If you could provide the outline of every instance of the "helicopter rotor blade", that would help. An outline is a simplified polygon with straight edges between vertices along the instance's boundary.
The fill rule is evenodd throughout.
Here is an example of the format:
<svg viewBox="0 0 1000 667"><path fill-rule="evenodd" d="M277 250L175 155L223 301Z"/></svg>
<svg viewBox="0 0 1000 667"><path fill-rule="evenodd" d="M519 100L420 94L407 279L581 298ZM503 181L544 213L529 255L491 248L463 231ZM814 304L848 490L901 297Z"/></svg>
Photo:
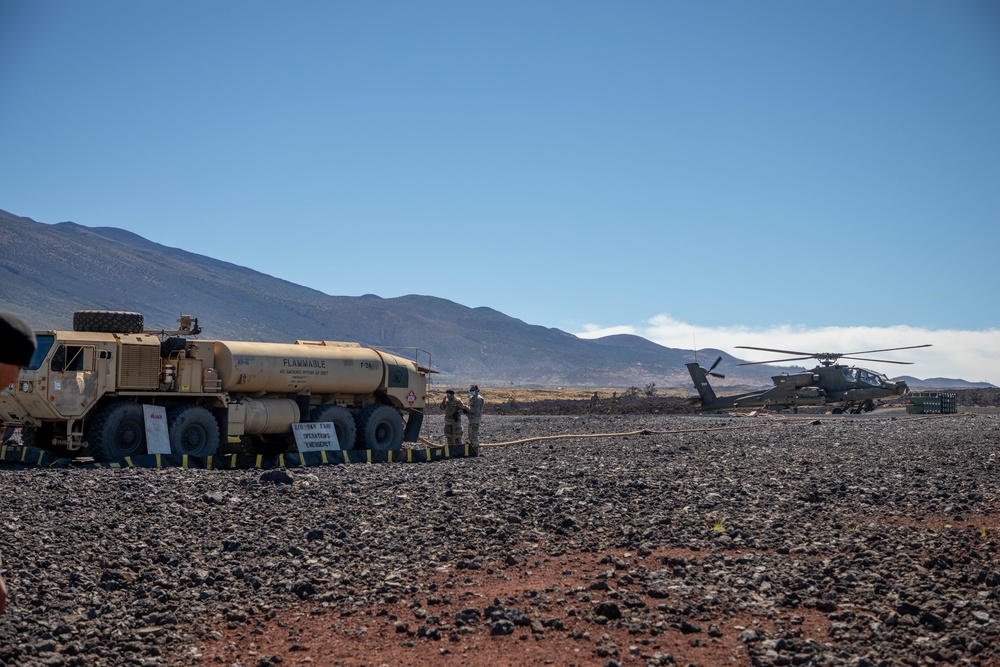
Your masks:
<svg viewBox="0 0 1000 667"><path fill-rule="evenodd" d="M887 363L907 365L911 365L915 362L895 361L891 360L875 359L857 357L849 356L842 356L841 359L848 359L864 361L882 363Z"/></svg>
<svg viewBox="0 0 1000 667"><path fill-rule="evenodd" d="M726 376L723 374L711 372L709 372L708 375L720 379L724 379Z"/></svg>
<svg viewBox="0 0 1000 667"><path fill-rule="evenodd" d="M914 362L906 362L887 360L863 358L852 355L921 348L933 346L930 344L917 345L844 353L814 353L748 346L735 346L735 348L774 352L778 353L798 355L802 356L764 361L739 363L738 366L778 363L811 359L819 359L825 366L835 362L839 359L850 359L880 363L889 363L910 365Z"/></svg>
<svg viewBox="0 0 1000 667"><path fill-rule="evenodd" d="M850 355L864 354L900 350L921 348L933 346L930 344L919 345L890 348L875 350L869 350L845 353L842 357ZM869 361L877 361L875 360L866 360Z"/></svg>
<svg viewBox="0 0 1000 667"><path fill-rule="evenodd" d="M796 357L784 359L769 360L765 361L751 362L747 362L736 364L739 366L745 366L763 364L767 364L791 361L805 360L814 358L814 355L810 355L808 356Z"/></svg>
<svg viewBox="0 0 1000 667"><path fill-rule="evenodd" d="M747 346L735 346L736 348L745 349L774 352L776 353L798 355L805 355L805 358L813 358L813 353L777 349ZM766 362L755 362L758 363L768 363Z"/></svg>

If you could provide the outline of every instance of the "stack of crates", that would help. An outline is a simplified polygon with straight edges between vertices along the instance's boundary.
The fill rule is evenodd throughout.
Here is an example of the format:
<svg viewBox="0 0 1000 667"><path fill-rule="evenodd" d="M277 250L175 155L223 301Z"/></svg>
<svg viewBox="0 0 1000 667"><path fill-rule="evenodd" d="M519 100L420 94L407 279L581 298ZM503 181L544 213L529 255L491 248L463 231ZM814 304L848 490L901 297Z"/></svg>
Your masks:
<svg viewBox="0 0 1000 667"><path fill-rule="evenodd" d="M952 393L930 392L909 392L906 408L906 414L952 414L957 413L957 396Z"/></svg>

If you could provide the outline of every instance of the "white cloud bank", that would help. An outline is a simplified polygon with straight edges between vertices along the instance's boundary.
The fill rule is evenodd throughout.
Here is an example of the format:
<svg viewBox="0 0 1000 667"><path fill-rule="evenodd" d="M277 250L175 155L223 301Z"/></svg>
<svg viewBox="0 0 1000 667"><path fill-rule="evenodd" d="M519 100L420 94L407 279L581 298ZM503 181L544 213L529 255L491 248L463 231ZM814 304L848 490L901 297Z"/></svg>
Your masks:
<svg viewBox="0 0 1000 667"><path fill-rule="evenodd" d="M664 314L653 317L640 326L614 326L584 325L584 331L574 334L582 338L595 338L616 334L634 334L670 348L691 349L695 347L719 349L747 361L762 361L790 356L735 348L740 345L809 352L831 352L842 353L929 344L934 347L864 355L873 358L913 362L912 365L880 364L869 362L850 362L856 365L872 368L891 376L908 375L924 379L938 377L963 379L972 382L989 382L1000 387L1000 329L980 331L932 330L901 325L888 327L832 327L808 328L804 326L778 325L765 328L738 326L710 328L684 323ZM810 365L810 359L781 365Z"/></svg>

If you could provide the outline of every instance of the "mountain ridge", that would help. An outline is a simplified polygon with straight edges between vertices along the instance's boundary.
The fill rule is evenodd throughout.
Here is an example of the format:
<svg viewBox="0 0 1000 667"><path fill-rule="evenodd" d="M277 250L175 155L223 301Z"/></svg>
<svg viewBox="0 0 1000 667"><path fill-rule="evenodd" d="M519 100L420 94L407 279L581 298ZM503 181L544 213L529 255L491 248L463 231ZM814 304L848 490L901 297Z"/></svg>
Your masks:
<svg viewBox="0 0 1000 667"><path fill-rule="evenodd" d="M373 346L421 348L431 353L431 363L440 373L437 381L455 384L470 382L498 386L644 387L654 382L658 388L692 388L685 364L700 356L705 364L722 355L726 379L712 382L720 388L771 385L770 376L795 369L763 365L737 368L738 359L714 348L695 351L664 347L639 336L621 334L586 340L559 329L526 323L487 306L470 307L437 297L415 294L386 298L371 293L356 297L329 295L252 269L151 241L130 231L109 227L88 227L71 222L45 224L0 210L0 230L9 250L0 257L0 290L5 308L24 316L35 328L69 329L75 310L117 310L143 312L148 329L171 329L181 312L198 317L206 338L269 341L312 340L346 340Z"/></svg>
<svg viewBox="0 0 1000 667"><path fill-rule="evenodd" d="M986 382L977 382L967 381L962 379L937 377L933 378L922 379L911 376L900 376L891 379L905 381L911 390L936 390L959 389L984 389L997 388L993 384Z"/></svg>

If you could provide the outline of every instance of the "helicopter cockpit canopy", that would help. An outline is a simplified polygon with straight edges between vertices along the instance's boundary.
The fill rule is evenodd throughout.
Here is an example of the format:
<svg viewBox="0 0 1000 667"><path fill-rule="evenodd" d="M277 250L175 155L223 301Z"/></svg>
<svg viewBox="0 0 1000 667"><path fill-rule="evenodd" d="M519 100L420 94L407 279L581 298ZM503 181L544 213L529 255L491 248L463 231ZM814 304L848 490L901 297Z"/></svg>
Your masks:
<svg viewBox="0 0 1000 667"><path fill-rule="evenodd" d="M879 387L888 382L887 375L879 374L863 369L857 369L858 375L858 379L862 382L875 387Z"/></svg>

